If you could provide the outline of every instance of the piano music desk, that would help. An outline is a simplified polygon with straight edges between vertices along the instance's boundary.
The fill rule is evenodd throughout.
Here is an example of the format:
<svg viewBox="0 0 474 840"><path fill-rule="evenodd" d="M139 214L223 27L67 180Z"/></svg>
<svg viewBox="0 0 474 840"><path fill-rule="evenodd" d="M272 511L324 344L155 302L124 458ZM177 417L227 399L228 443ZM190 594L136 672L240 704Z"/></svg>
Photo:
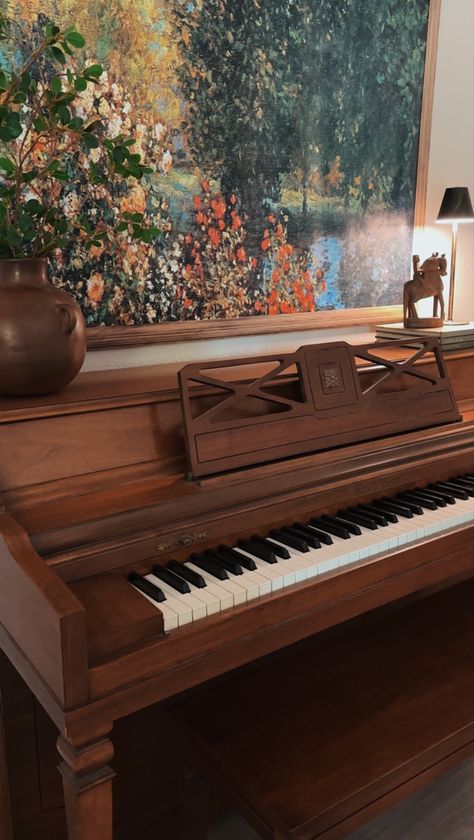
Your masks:
<svg viewBox="0 0 474 840"><path fill-rule="evenodd" d="M268 595L164 635L161 616L124 581L129 570L147 573L156 559L184 561L195 551L273 529L296 519L335 512L340 508L413 487L413 482L427 483L474 469L474 412L473 351L446 353L447 366L464 422L354 444L191 482L187 481L176 367L82 373L62 394L32 398L0 398L0 647L5 657L0 664L1 719L0 732L0 828L2 840L65 840L65 804L70 840L142 840L168 837L157 821L157 803L164 802L176 775L177 740L170 744L166 728L159 720L163 700L373 609L436 586L447 587L473 574L471 528L464 527L395 554ZM60 788L53 755L57 734L64 794ZM112 779L116 812L115 836L112 827ZM141 741L148 750L146 761L137 745ZM140 819L140 838L133 833Z"/></svg>

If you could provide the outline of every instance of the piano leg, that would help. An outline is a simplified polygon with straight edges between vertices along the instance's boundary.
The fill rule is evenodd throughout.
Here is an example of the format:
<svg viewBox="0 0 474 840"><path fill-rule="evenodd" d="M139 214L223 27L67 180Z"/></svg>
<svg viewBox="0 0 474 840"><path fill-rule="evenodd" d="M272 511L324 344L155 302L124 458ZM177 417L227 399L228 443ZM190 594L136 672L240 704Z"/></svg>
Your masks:
<svg viewBox="0 0 474 840"><path fill-rule="evenodd" d="M59 768L63 778L64 796L69 840L113 840L112 813L112 781L115 775L109 764L113 757L114 750L111 740L105 738L77 747L61 735L58 739L57 747L62 760Z"/></svg>

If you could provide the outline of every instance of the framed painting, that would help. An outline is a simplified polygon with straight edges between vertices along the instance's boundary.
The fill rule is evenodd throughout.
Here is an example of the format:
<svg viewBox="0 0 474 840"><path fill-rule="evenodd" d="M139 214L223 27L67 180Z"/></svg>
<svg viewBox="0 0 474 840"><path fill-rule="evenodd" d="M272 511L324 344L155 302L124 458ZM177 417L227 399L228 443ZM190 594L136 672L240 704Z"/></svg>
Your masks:
<svg viewBox="0 0 474 840"><path fill-rule="evenodd" d="M1 8L20 21L31 38L46 18L60 25L74 25L86 37L86 59L105 68L97 84L84 90L80 107L85 115L93 103L103 118L111 138L124 132L135 137L135 149L154 171L139 184L87 186L87 173L97 149L74 159L58 200L65 214L88 213L91 225L112 225L120 211L148 215L158 231L147 245L123 233L87 251L79 242L55 255L50 268L53 282L73 294L81 306L89 329L89 347L110 346L369 323L399 319L403 283L410 277L413 227L423 223L440 0L161 0L0 0Z"/></svg>

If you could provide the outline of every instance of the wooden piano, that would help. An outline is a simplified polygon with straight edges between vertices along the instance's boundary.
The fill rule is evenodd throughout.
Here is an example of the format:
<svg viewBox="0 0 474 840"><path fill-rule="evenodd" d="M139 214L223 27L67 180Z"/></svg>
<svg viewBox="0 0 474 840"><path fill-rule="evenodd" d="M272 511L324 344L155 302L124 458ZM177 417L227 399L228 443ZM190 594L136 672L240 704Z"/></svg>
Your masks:
<svg viewBox="0 0 474 840"><path fill-rule="evenodd" d="M160 577L149 577L155 565L169 570L173 560L207 576L204 552L226 544L248 559L256 542L265 554L271 541L281 548L285 532L298 561L306 523L352 509L354 525L364 505L474 472L474 417L473 350L447 353L445 369L434 346L418 350L394 343L382 350L367 345L357 349L361 367L351 371L352 351L330 348L300 355L189 366L178 387L175 368L149 368L83 374L63 393L41 398L0 398L0 623L2 715L0 730L0 837L4 840L64 840L166 837L165 812L178 772L174 764L178 749L159 713L169 698L231 670L383 606L452 586L474 575L473 526L467 514L394 547L346 554L348 562L327 561L316 574L290 577L279 588L269 585L240 600L224 584L225 606L182 614L158 602L128 580L131 572L160 589ZM473 730L469 728L447 739L439 766L448 755L466 756L473 745ZM56 773L52 748L57 735L61 777ZM310 391L314 400L312 420L306 410ZM370 428L358 421L359 403ZM459 419L446 369L462 415ZM175 831L170 838L189 840Z"/></svg>

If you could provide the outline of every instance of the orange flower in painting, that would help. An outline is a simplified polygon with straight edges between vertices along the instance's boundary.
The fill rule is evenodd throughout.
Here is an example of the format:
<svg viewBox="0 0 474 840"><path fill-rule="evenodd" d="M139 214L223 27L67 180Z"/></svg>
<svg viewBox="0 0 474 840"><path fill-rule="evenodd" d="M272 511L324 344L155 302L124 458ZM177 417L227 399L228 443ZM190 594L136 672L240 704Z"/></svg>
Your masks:
<svg viewBox="0 0 474 840"><path fill-rule="evenodd" d="M290 270L290 263L287 261L286 260L283 264L283 269L285 272L289 272Z"/></svg>
<svg viewBox="0 0 474 840"><path fill-rule="evenodd" d="M99 273L95 272L90 275L87 281L87 295L90 301L97 304L101 302L104 292L104 282L102 277Z"/></svg>
<svg viewBox="0 0 474 840"><path fill-rule="evenodd" d="M223 217L226 211L226 205L222 197L217 198L211 201L211 206L217 219L219 219Z"/></svg>
<svg viewBox="0 0 474 840"><path fill-rule="evenodd" d="M283 228L282 224L279 223L276 228L277 237L281 240L283 236Z"/></svg>
<svg viewBox="0 0 474 840"><path fill-rule="evenodd" d="M262 304L261 302L257 300L254 305L254 307L255 311L260 312L262 309Z"/></svg>
<svg viewBox="0 0 474 840"><path fill-rule="evenodd" d="M241 228L242 224L241 218L237 215L238 214L233 213L232 224L232 228L233 230L237 230Z"/></svg>
<svg viewBox="0 0 474 840"><path fill-rule="evenodd" d="M209 240L210 238L211 243L214 247L218 247L220 243L221 237L219 230L216 228L211 226L208 230Z"/></svg>
<svg viewBox="0 0 474 840"><path fill-rule="evenodd" d="M261 246L262 250L267 251L270 247L270 239L266 238L262 240Z"/></svg>
<svg viewBox="0 0 474 840"><path fill-rule="evenodd" d="M189 46L190 40L190 34L188 30L183 30L182 35L182 39L185 45L188 46Z"/></svg>
<svg viewBox="0 0 474 840"><path fill-rule="evenodd" d="M277 268L275 268L272 273L272 281L276 283L280 280L281 276L281 270Z"/></svg>
<svg viewBox="0 0 474 840"><path fill-rule="evenodd" d="M191 234L186 234L184 238L185 245L186 244L191 244L193 240L193 238Z"/></svg>
<svg viewBox="0 0 474 840"><path fill-rule="evenodd" d="M240 262L245 262L247 258L246 252L244 248L242 246L237 249L237 250L236 254L237 258Z"/></svg>
<svg viewBox="0 0 474 840"><path fill-rule="evenodd" d="M192 266L190 264L186 264L185 267L185 271L188 276L191 275L192 270Z"/></svg>
<svg viewBox="0 0 474 840"><path fill-rule="evenodd" d="M316 276L319 280L320 279L323 277L323 272L321 268L318 268L316 272Z"/></svg>
<svg viewBox="0 0 474 840"><path fill-rule="evenodd" d="M196 220L199 225L206 223L207 219L207 217L204 213L200 212L199 211L196 215Z"/></svg>
<svg viewBox="0 0 474 840"><path fill-rule="evenodd" d="M233 194L231 194L229 200L232 205L235 205L237 201L236 196Z"/></svg>
<svg viewBox="0 0 474 840"><path fill-rule="evenodd" d="M256 257L252 257L251 262L251 266L253 269L256 268L257 264L257 259Z"/></svg>
<svg viewBox="0 0 474 840"><path fill-rule="evenodd" d="M193 197L194 208L199 209L201 206L201 197L198 195L197 195Z"/></svg>
<svg viewBox="0 0 474 840"><path fill-rule="evenodd" d="M270 315L274 315L278 314L278 307L275 305L270 305L268 309L268 314Z"/></svg>
<svg viewBox="0 0 474 840"><path fill-rule="evenodd" d="M282 313L289 314L294 313L295 310L293 305L289 303L286 301L282 301L280 308Z"/></svg>
<svg viewBox="0 0 474 840"><path fill-rule="evenodd" d="M223 231L225 228L225 222L221 219L219 219L218 222L218 226L221 231Z"/></svg>
<svg viewBox="0 0 474 840"><path fill-rule="evenodd" d="M326 290L327 286L325 281L323 280L321 284L321 290L324 291Z"/></svg>
<svg viewBox="0 0 474 840"><path fill-rule="evenodd" d="M273 224L276 220L276 218L274 214L269 214L267 218L268 218L269 222Z"/></svg>
<svg viewBox="0 0 474 840"><path fill-rule="evenodd" d="M209 190L209 181L205 179L201 182L201 187L204 192L207 193Z"/></svg>
<svg viewBox="0 0 474 840"><path fill-rule="evenodd" d="M185 298L183 302L184 307L188 308L188 309L192 307L193 304L191 300L187 298Z"/></svg>

